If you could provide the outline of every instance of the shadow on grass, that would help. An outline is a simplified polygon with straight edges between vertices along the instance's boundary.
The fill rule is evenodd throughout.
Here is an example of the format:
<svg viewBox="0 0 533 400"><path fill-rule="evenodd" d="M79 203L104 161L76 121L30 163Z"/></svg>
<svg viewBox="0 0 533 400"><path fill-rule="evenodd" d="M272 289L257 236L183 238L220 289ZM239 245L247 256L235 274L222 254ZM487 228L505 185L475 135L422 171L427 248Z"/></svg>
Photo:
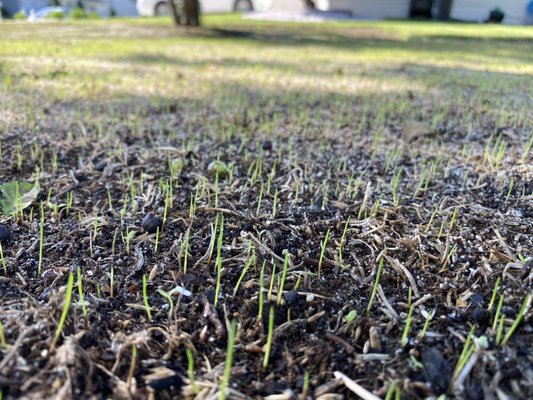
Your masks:
<svg viewBox="0 0 533 400"><path fill-rule="evenodd" d="M413 36L406 40L392 33L378 27L364 26L334 26L330 28L314 24L310 25L278 25L260 24L256 25L242 25L223 27L203 28L199 30L188 29L178 30L176 34L182 37L219 40L222 47L226 42L244 41L252 45L263 46L291 46L299 48L314 47L324 47L353 52L369 50L375 50L387 52L400 52L429 53L450 57L453 61L454 56L458 59L462 57L483 57L492 61L513 62L533 64L533 54L530 50L531 40L520 38L499 37L493 38L448 35L421 35ZM149 54L135 56L140 61L146 60L150 62L166 62L165 57L155 57L151 59Z"/></svg>

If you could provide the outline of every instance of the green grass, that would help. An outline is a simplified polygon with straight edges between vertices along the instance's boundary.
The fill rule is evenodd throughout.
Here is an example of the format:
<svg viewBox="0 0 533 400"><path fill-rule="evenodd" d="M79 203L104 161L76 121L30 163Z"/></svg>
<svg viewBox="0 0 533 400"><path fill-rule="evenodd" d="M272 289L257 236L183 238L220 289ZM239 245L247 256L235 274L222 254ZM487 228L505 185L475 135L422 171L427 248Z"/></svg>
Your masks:
<svg viewBox="0 0 533 400"><path fill-rule="evenodd" d="M529 50L532 31L524 27L386 21L382 22L343 22L320 24L305 24L246 21L235 15L205 17L205 30L195 36L195 31L176 31L167 19L154 19L44 23L37 26L11 22L4 23L0 29L1 63L4 80L11 75L12 84L54 95L61 99L86 98L99 93L114 97L141 95L137 84L151 82L150 95L167 97L185 95L193 90L200 96L213 88L205 83L259 86L265 88L287 87L309 90L325 90L320 83L327 77L330 83L328 90L347 95L362 91L373 92L379 87L380 92L443 90L443 84L452 89L460 84L478 86L490 79L492 90L503 88L520 88L523 75L533 73L533 56ZM220 35L219 29L241 32L253 32L252 36L243 38ZM362 74L359 81L353 83L353 74ZM187 79L193 72L195 77L193 83ZM183 75L182 79L175 78L177 71ZM504 74L490 77L488 73Z"/></svg>

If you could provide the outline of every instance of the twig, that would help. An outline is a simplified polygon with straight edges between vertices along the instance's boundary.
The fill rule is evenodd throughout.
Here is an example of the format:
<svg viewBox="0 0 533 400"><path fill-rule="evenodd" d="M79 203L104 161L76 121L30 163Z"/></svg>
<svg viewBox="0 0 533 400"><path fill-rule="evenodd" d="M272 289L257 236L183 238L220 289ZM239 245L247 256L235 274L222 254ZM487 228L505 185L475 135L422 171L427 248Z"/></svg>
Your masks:
<svg viewBox="0 0 533 400"><path fill-rule="evenodd" d="M381 400L379 397L373 394L339 371L334 371L334 375L336 379L341 379L346 387L358 396L365 400Z"/></svg>

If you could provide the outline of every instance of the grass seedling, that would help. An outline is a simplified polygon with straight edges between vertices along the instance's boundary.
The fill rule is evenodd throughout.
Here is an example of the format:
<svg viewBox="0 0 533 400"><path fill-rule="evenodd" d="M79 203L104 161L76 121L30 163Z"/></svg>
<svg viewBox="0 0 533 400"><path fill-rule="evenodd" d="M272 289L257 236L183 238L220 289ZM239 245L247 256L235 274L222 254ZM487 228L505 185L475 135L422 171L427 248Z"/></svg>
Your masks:
<svg viewBox="0 0 533 400"><path fill-rule="evenodd" d="M499 277L498 277L495 283L492 294L490 302L488 307L488 311L491 311L492 308L495 300L500 283L501 278Z"/></svg>
<svg viewBox="0 0 533 400"><path fill-rule="evenodd" d="M224 216L222 216L221 219L219 231L219 235L217 245L217 255L215 265L216 263L216 269L217 277L216 282L215 295L214 306L217 307L221 286L221 279L222 261L222 257L221 252L223 239L224 227Z"/></svg>
<svg viewBox="0 0 533 400"><path fill-rule="evenodd" d="M369 314L374 300L376 295L384 263L384 258L382 257L379 262L378 267L376 274L376 277L371 295L368 306L367 307L367 314Z"/></svg>
<svg viewBox="0 0 533 400"><path fill-rule="evenodd" d="M419 335L419 338L422 339L425 337L430 322L433 318L435 313L435 309L430 312L424 310L421 312L423 317L425 318L425 322L422 330Z"/></svg>
<svg viewBox="0 0 533 400"><path fill-rule="evenodd" d="M212 230L212 235L209 246L209 254L207 260L207 265L210 266L213 253L215 246L216 237L216 233L218 229L219 219L219 214L217 214L215 220L214 228Z"/></svg>
<svg viewBox="0 0 533 400"><path fill-rule="evenodd" d="M261 268L259 282L259 293L258 300L259 298L258 311L257 319L259 322L262 318L264 302L264 272L266 264L266 260L264 260Z"/></svg>
<svg viewBox="0 0 533 400"><path fill-rule="evenodd" d="M191 193L190 199L189 212L189 217L191 220L194 216L196 211L197 204L196 203L196 197Z"/></svg>
<svg viewBox="0 0 533 400"><path fill-rule="evenodd" d="M533 132L530 136L529 140L528 140L523 149L521 157L521 162L525 162L528 155L530 151L533 147Z"/></svg>
<svg viewBox="0 0 533 400"><path fill-rule="evenodd" d="M473 343L473 334L477 325L473 325L468 335L464 345L460 356L453 373L452 382L457 378L469 359L475 351L475 343Z"/></svg>
<svg viewBox="0 0 533 400"><path fill-rule="evenodd" d="M70 213L70 210L72 207L74 200L74 196L72 191L68 191L66 195L66 211L67 217Z"/></svg>
<svg viewBox="0 0 533 400"><path fill-rule="evenodd" d="M190 225L186 232L185 237L184 243L181 245L184 247L183 258L183 273L186 274L187 272L189 253L190 233L191 228Z"/></svg>
<svg viewBox="0 0 533 400"><path fill-rule="evenodd" d="M525 297L520 310L510 329L508 331L503 339L500 343L502 347L505 346L508 341L514 332L516 330L522 319L528 310L531 304L533 294L530 292Z"/></svg>
<svg viewBox="0 0 533 400"><path fill-rule="evenodd" d="M165 225L166 223L167 215L169 207L169 200L167 199L165 199L164 203L163 220L163 224Z"/></svg>
<svg viewBox="0 0 533 400"><path fill-rule="evenodd" d="M193 353L191 349L187 348L186 351L186 355L188 364L187 371L190 383L192 387L195 394L198 394L200 390L199 389L196 384L194 374L194 357Z"/></svg>
<svg viewBox="0 0 533 400"><path fill-rule="evenodd" d="M150 306L148 301L147 288L147 281L146 274L143 274L142 291L143 296L143 300L146 311L148 318L149 321L152 322L152 318Z"/></svg>
<svg viewBox="0 0 533 400"><path fill-rule="evenodd" d="M264 192L264 185L262 181L261 184L259 196L256 212L258 214L259 214L261 205Z"/></svg>
<svg viewBox="0 0 533 400"><path fill-rule="evenodd" d="M122 233L122 238L124 244L125 242L127 256L128 255L130 255L130 247L131 241L133 238L135 234L135 232L129 230L129 227L126 228L126 233L125 237Z"/></svg>
<svg viewBox="0 0 533 400"><path fill-rule="evenodd" d="M424 231L424 234L428 233L432 226L433 226L433 222L436 214L437 212L438 204L435 208L435 209L432 214Z"/></svg>
<svg viewBox="0 0 533 400"><path fill-rule="evenodd" d="M268 301L270 301L272 296L272 293L274 285L275 278L276 274L275 275L276 268L276 264L274 263L272 267L270 282L269 289L267 297Z"/></svg>
<svg viewBox="0 0 533 400"><path fill-rule="evenodd" d="M362 216L366 214L366 208L372 191L371 182L368 182L365 191L362 203L361 204L358 214L358 219L361 219Z"/></svg>
<svg viewBox="0 0 533 400"><path fill-rule="evenodd" d="M392 399L396 400L400 400L401 398L401 391L400 387L397 382L394 379L390 384L387 391L385 396L385 400L392 400Z"/></svg>
<svg viewBox="0 0 533 400"><path fill-rule="evenodd" d="M268 333L263 364L263 366L265 369L268 365L273 338L274 322L275 311L273 306L270 307L269 316Z"/></svg>
<svg viewBox="0 0 533 400"><path fill-rule="evenodd" d="M370 216L376 216L380 208L382 201L383 195L380 195L379 197L373 205L370 211Z"/></svg>
<svg viewBox="0 0 533 400"><path fill-rule="evenodd" d="M497 322L496 333L496 338L495 340L497 344L500 344L503 333L504 324L505 320L505 315L503 314L494 320Z"/></svg>
<svg viewBox="0 0 533 400"><path fill-rule="evenodd" d="M234 347L235 343L236 331L236 322L234 319L231 324L231 330L229 334L227 346L226 359L224 369L224 374L222 380L220 384L220 400L226 400L226 390L229 384L231 374L231 370L233 362Z"/></svg>
<svg viewBox="0 0 533 400"><path fill-rule="evenodd" d="M219 188L219 173L217 170L215 177L215 208L218 208L218 204Z"/></svg>
<svg viewBox="0 0 533 400"><path fill-rule="evenodd" d="M158 293L166 299L169 305L168 319L170 320L173 314L174 302L173 304L172 294L161 289L158 289Z"/></svg>
<svg viewBox="0 0 533 400"><path fill-rule="evenodd" d="M112 298L114 297L114 268L115 267L111 266L110 275L110 290L109 297Z"/></svg>
<svg viewBox="0 0 533 400"><path fill-rule="evenodd" d="M273 205L272 211L272 215L271 218L274 219L276 215L277 206L278 200L278 190L277 188L274 194Z"/></svg>
<svg viewBox="0 0 533 400"><path fill-rule="evenodd" d="M3 349L7 349L8 345L6 340L4 327L2 322L0 319L0 345Z"/></svg>
<svg viewBox="0 0 533 400"><path fill-rule="evenodd" d="M413 306L412 303L412 290L410 286L409 288L408 295L408 299L409 309L407 319L406 318L406 323L402 337L401 342L402 347L403 347L407 344L408 340L408 335L412 321Z"/></svg>
<svg viewBox="0 0 533 400"><path fill-rule="evenodd" d="M79 266L77 269L77 280L78 292L82 309L84 320L84 328L87 329L88 327L88 318L86 306L84 299L83 287L81 269Z"/></svg>
<svg viewBox="0 0 533 400"><path fill-rule="evenodd" d="M443 272L446 271L447 267L447 266L455 253L457 250L457 244L454 244L447 255L446 256L442 265L442 267L439 272Z"/></svg>
<svg viewBox="0 0 533 400"><path fill-rule="evenodd" d="M391 180L390 185L391 190L393 198L393 202L395 206L398 206L400 201L400 197L397 192L400 182L400 180L402 172L402 167L401 167L396 171L395 171Z"/></svg>
<svg viewBox="0 0 533 400"><path fill-rule="evenodd" d="M39 234L40 239L39 244L39 250L38 269L38 275L41 275L42 271L43 250L44 242L44 206L43 202L41 202L40 207L41 215L40 217Z"/></svg>
<svg viewBox="0 0 533 400"><path fill-rule="evenodd" d="M349 225L350 220L350 216L349 216L346 221L341 238L339 244L339 262L342 268L346 268L343 263L343 256L342 251L345 240L346 233Z"/></svg>
<svg viewBox="0 0 533 400"><path fill-rule="evenodd" d="M286 278L289 261L289 253L290 252L286 251L285 256L282 274L280 285L278 289L277 304L281 305L282 296L283 294L283 290Z"/></svg>
<svg viewBox="0 0 533 400"><path fill-rule="evenodd" d="M157 254L158 248L159 243L160 229L158 226L156 229L156 234L154 248L154 254Z"/></svg>
<svg viewBox="0 0 533 400"><path fill-rule="evenodd" d="M328 228L324 239L322 243L321 251L319 260L318 269L318 276L320 279L321 273L321 269L325 253L326 248L329 241L330 233L330 229Z"/></svg>
<svg viewBox="0 0 533 400"><path fill-rule="evenodd" d="M134 343L132 346L132 353L130 366L128 372L127 381L126 381L128 386L131 387L136 367L137 361L137 353L138 355L137 348L137 347Z"/></svg>
<svg viewBox="0 0 533 400"><path fill-rule="evenodd" d="M502 309L503 303L503 296L500 295L499 301L497 306L494 318L492 327L492 331L495 332L500 319L501 307Z"/></svg>
<svg viewBox="0 0 533 400"><path fill-rule="evenodd" d="M256 256L255 255L255 251L250 258L250 256L249 255L249 259L238 280L234 289L233 296L234 299L241 283L248 271L251 265L255 263ZM250 243L249 250L251 247L251 241Z"/></svg>
<svg viewBox="0 0 533 400"><path fill-rule="evenodd" d="M512 193L512 191L514 187L515 182L514 178L511 178L511 180L509 184L507 193L505 202L508 203L509 200Z"/></svg>
<svg viewBox="0 0 533 400"><path fill-rule="evenodd" d="M54 350L58 340L60 336L65 322L67 317L71 302L74 279L74 275L71 270L69 273L64 303L63 309L58 326L53 339L49 351L50 355Z"/></svg>
<svg viewBox="0 0 533 400"><path fill-rule="evenodd" d="M310 375L308 371L305 371L304 376L303 385L302 387L301 400L305 400L307 397L309 391L310 381Z"/></svg>
<svg viewBox="0 0 533 400"><path fill-rule="evenodd" d="M2 265L4 271L4 275L7 276L7 268L3 252L3 247L0 241L0 257Z"/></svg>
<svg viewBox="0 0 533 400"><path fill-rule="evenodd" d="M455 223L458 211L459 208L455 206L454 211L450 220L450 222L449 226L448 231L451 232Z"/></svg>

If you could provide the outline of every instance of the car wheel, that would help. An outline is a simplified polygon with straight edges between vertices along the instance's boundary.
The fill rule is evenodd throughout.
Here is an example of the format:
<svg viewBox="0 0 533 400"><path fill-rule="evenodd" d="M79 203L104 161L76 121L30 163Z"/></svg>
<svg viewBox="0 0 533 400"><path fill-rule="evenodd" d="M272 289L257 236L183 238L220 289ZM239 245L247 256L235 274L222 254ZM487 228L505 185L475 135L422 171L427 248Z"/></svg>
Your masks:
<svg viewBox="0 0 533 400"><path fill-rule="evenodd" d="M167 2L160 2L158 3L157 3L154 10L154 14L157 16L161 16L168 15L169 13Z"/></svg>
<svg viewBox="0 0 533 400"><path fill-rule="evenodd" d="M253 11L253 4L251 0L235 0L234 4L234 8L233 6L235 12L246 12Z"/></svg>

